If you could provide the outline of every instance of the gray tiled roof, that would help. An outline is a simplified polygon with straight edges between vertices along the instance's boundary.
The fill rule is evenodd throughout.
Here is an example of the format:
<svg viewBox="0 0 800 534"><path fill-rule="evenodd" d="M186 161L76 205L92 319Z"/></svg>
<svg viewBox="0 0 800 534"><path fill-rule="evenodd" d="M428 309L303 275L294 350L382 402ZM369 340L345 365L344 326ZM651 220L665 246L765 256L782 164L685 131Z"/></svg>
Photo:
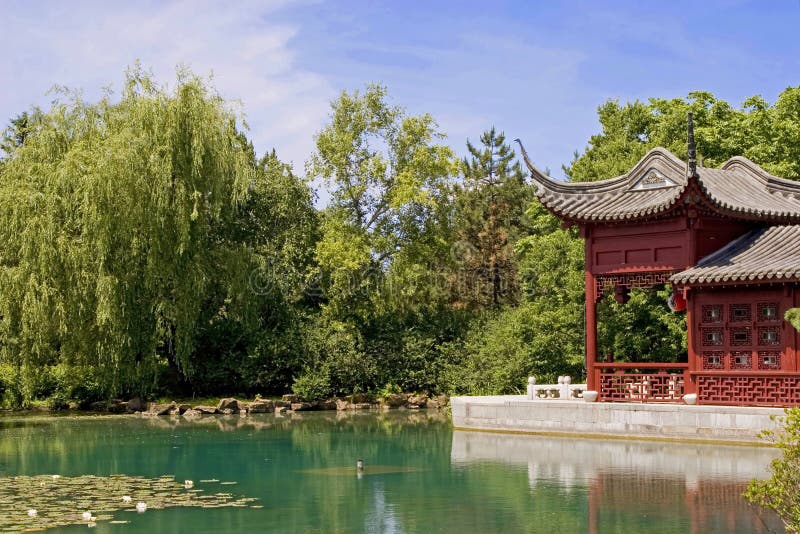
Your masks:
<svg viewBox="0 0 800 534"><path fill-rule="evenodd" d="M523 149L523 156L529 169L540 200L546 207L562 218L584 221L619 221L650 217L671 210L689 185L686 163L663 148L653 148L626 175L595 182L562 182L554 180L542 173L532 165ZM696 175L692 177L711 203L724 213L775 222L800 222L800 183L772 176L748 159L741 157L734 157L724 164L721 169L698 167Z"/></svg>
<svg viewBox="0 0 800 534"><path fill-rule="evenodd" d="M774 226L753 230L717 251L701 259L696 266L675 274L671 278L671 282L678 284L690 284L760 281L800 279L800 225L789 225L785 226Z"/></svg>

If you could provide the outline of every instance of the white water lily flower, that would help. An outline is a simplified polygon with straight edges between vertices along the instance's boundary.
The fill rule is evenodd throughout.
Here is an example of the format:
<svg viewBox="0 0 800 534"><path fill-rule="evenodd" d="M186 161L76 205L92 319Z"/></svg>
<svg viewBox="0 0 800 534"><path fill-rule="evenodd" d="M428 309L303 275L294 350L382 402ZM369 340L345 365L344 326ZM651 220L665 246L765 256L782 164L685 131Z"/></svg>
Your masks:
<svg viewBox="0 0 800 534"><path fill-rule="evenodd" d="M125 503L129 503L133 500L132 499L130 496L126 495L122 497L122 501Z"/></svg>
<svg viewBox="0 0 800 534"><path fill-rule="evenodd" d="M185 480L184 482L184 486L186 489L190 489L194 486L194 482L191 480Z"/></svg>
<svg viewBox="0 0 800 534"><path fill-rule="evenodd" d="M27 511L27 515L31 517L37 517L38 513L38 511L34 509L30 509Z"/></svg>
<svg viewBox="0 0 800 534"><path fill-rule="evenodd" d="M92 515L90 511L87 511L82 513L82 519L86 521L88 521L92 519Z"/></svg>
<svg viewBox="0 0 800 534"><path fill-rule="evenodd" d="M143 502L139 502L136 504L136 508L137 512L142 513L146 511L147 509L147 504Z"/></svg>

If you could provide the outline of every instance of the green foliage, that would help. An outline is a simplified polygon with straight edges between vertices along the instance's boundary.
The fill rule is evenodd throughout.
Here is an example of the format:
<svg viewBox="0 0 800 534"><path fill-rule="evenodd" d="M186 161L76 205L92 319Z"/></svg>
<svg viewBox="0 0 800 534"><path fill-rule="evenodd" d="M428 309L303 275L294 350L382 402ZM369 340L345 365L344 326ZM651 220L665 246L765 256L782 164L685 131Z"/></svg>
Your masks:
<svg viewBox="0 0 800 534"><path fill-rule="evenodd" d="M2 358L32 368L62 360L76 365L95 366L107 373L103 380L110 393L134 387L143 388L152 378L158 352L166 355L175 366L186 369L194 347L198 320L209 281L221 270L218 261L234 251L221 249L208 241L213 229L225 219L244 195L254 173L234 129L234 117L221 100L195 77L183 76L172 95L158 88L140 71L130 73L120 102L113 105L107 97L93 106L74 97L67 103L58 103L44 116L2 170L0 186L0 216L5 223L0 234L4 258L0 275L3 347Z"/></svg>
<svg viewBox="0 0 800 534"><path fill-rule="evenodd" d="M330 397L332 391L327 373L320 370L307 369L298 377L294 381L292 387L292 391L306 401L313 401L323 399Z"/></svg>
<svg viewBox="0 0 800 534"><path fill-rule="evenodd" d="M364 319L369 316L372 302L387 302L385 294L392 286L385 283L384 274L403 265L405 271L427 263L427 253L441 244L438 239L442 203L446 201L446 180L455 173L456 165L451 149L435 142L443 137L431 115L408 116L404 110L388 103L386 88L370 84L364 92L343 93L332 104L330 121L316 137L316 150L308 164L308 177L320 179L327 187L331 196L330 204L323 215L322 234L315 255L326 298L325 306L334 317ZM425 286L410 286L403 289L409 292L418 287L424 294Z"/></svg>
<svg viewBox="0 0 800 534"><path fill-rule="evenodd" d="M41 111L35 108L30 112L23 112L10 121L9 125L2 133L2 137L0 137L0 151L5 154L6 158L11 157L24 143L26 139L37 127L37 122L41 120Z"/></svg>
<svg viewBox="0 0 800 534"><path fill-rule="evenodd" d="M30 403L26 399L23 391L22 378L19 368L12 365L0 363L0 396L0 406L14 408L25 407Z"/></svg>
<svg viewBox="0 0 800 534"><path fill-rule="evenodd" d="M784 317L786 321L788 321L796 330L800 331L800 308L792 308L787 310Z"/></svg>
<svg viewBox="0 0 800 534"><path fill-rule="evenodd" d="M780 94L777 101L771 105L758 96L747 98L740 110L706 92L691 92L687 98L664 99L652 98L646 102L636 101L623 104L611 99L597 109L603 132L591 137L587 149L581 154L577 154L565 171L573 181L590 181L613 177L626 173L652 147L663 146L682 158L686 153L686 113L693 111L698 155L707 167L719 166L732 156L742 155L751 159L775 175L792 179L800 179L800 87L789 87Z"/></svg>
<svg viewBox="0 0 800 534"><path fill-rule="evenodd" d="M686 333L686 315L682 313L672 313L666 303L671 293L670 287L647 289L633 288L630 293L628 303L617 305L612 294L606 295L598 306L598 354L601 358L607 355L613 355L614 361L666 362L686 361L687 356Z"/></svg>
<svg viewBox="0 0 800 534"><path fill-rule="evenodd" d="M321 318L314 324L309 326L307 333L307 344L305 348L306 366L306 375L310 370L324 377L329 384L331 394L344 395L356 392L365 392L375 387L377 375L377 364L374 358L363 350L364 342L360 331L350 323Z"/></svg>
<svg viewBox="0 0 800 534"><path fill-rule="evenodd" d="M389 104L385 87L369 85L364 92L343 93L332 105L330 121L317 136L316 150L308 163L308 175L325 183L332 197L321 218L320 238L315 247L316 277L323 292L322 316L308 332L306 348L309 368L327 375L333 394L371 391L388 382L414 389L435 388L439 352L435 349L439 338L423 325L442 323L447 315L448 290L440 279L441 266L450 261L450 202L448 181L459 167L450 148L436 143L443 137L431 115L409 116L403 109Z"/></svg>
<svg viewBox="0 0 800 534"><path fill-rule="evenodd" d="M446 388L443 376L448 365L456 361L460 361L461 354L450 350L452 343L463 338L469 329L473 314L460 309L444 308L435 313L428 313L417 316L413 315L401 316L397 314L377 316L365 329L366 336L365 351L372 356L377 363L378 371L375 386L388 383L395 384L404 391L426 391L430 393L442 393Z"/></svg>
<svg viewBox="0 0 800 534"><path fill-rule="evenodd" d="M81 368L64 364L38 367L34 370L22 368L7 364L0 364L0 406L11 408L28 408L34 399L45 399L49 408L54 410L67 408L71 404L85 408L93 402L104 399L106 390L102 382L102 374L91 368Z"/></svg>
<svg viewBox="0 0 800 534"><path fill-rule="evenodd" d="M402 393L403 389L399 385L388 382L382 387L377 391L377 397L385 399L393 395Z"/></svg>
<svg viewBox="0 0 800 534"><path fill-rule="evenodd" d="M584 347L583 340L583 244L573 231L558 228L558 221L535 202L528 214L537 232L517 242L523 292L525 300L519 307L505 309L473 323L462 347L452 347L464 354L463 359L457 360L449 366L446 377L449 392L490 394L519 393L525 386L527 376L536 376L540 382L555 381L557 376L565 374L578 378L582 373Z"/></svg>
<svg viewBox="0 0 800 534"><path fill-rule="evenodd" d="M781 450L781 456L773 460L770 465L771 477L766 480L752 480L743 496L752 503L775 511L782 519L788 532L800 532L800 469L800 408L786 409L786 415L783 419L782 428L776 431L764 431L761 436L771 441Z"/></svg>
<svg viewBox="0 0 800 534"><path fill-rule="evenodd" d="M463 161L464 182L455 187L455 242L452 249L457 253L457 267L460 277L456 297L458 302L470 309L517 302L519 290L518 268L513 248L514 243L529 230L523 215L534 197L533 188L526 184L520 162L514 162L515 152L506 144L504 134L496 132L494 127L480 135L480 149L467 142L470 158Z"/></svg>
<svg viewBox="0 0 800 534"><path fill-rule="evenodd" d="M538 204L501 132L485 131L462 163L455 158L431 114L413 115L390 103L385 87L370 84L364 91L344 92L334 101L302 180L272 151L259 159L242 129L242 119L203 79L181 72L173 90L163 89L137 67L130 72L120 98L105 97L93 105L64 90L50 110L33 109L12 119L0 142L0 390L5 406L24 406L47 397L53 407L89 403L119 395L282 393L290 388L308 399L382 390L485 393L519 392L530 374L545 382L567 373L578 379L583 361L584 302L583 241ZM648 149L659 144L683 155L686 111L694 111L698 151L707 166L718 165L733 155L744 154L777 175L800 179L800 88L789 88L771 105L754 96L739 110L705 92L692 93L685 99L603 104L598 110L602 130L565 170L572 181L608 178L627 172ZM684 317L667 311L665 291L634 291L625 307L605 299L600 305L599 348L617 359L672 361L686 353ZM323 183L331 197L327 208L314 209L311 182ZM800 312L789 310L787 320L800 327Z"/></svg>
<svg viewBox="0 0 800 534"><path fill-rule="evenodd" d="M202 79L181 72L174 91L159 88L142 70L132 70L118 103L107 97L92 105L66 91L51 109L18 126L25 135L0 169L0 206L2 258L0 262L0 358L29 375L44 366L63 364L79 369L94 369L104 396L150 392L167 377L170 387L206 387L209 371L239 366L249 353L272 357L264 331L279 332L294 321L294 309L302 299L302 283L315 239L316 219L309 190L273 153L257 163L250 144L236 127L238 116ZM229 385L241 383L241 375L221 371L214 377ZM40 394L29 388L21 393L27 400ZM209 347L221 350L211 355L200 350ZM278 343L278 357L287 351Z"/></svg>

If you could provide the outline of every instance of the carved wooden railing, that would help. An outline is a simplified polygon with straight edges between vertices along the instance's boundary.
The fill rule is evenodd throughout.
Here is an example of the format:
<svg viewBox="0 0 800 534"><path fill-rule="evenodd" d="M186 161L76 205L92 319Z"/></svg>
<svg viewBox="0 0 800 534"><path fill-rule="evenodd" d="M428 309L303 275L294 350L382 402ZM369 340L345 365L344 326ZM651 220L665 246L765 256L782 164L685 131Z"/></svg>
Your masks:
<svg viewBox="0 0 800 534"><path fill-rule="evenodd" d="M595 369L595 382L598 386L599 392L598 400L609 402L681 402L689 382L688 369L688 363L629 363L597 362Z"/></svg>
<svg viewBox="0 0 800 534"><path fill-rule="evenodd" d="M790 407L795 406L800 406L800 373L739 371L733 372L711 372L705 371L690 373L697 385L698 404L725 405L776 406Z"/></svg>

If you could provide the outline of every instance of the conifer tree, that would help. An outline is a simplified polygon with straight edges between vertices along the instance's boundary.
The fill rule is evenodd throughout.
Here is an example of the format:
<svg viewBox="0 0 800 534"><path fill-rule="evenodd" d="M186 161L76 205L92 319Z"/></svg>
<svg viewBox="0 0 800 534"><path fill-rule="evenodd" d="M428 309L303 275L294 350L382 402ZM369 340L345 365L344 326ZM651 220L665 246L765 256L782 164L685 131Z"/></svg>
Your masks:
<svg viewBox="0 0 800 534"><path fill-rule="evenodd" d="M525 233L524 213L533 198L533 190L525 182L525 176L519 163L515 161L515 153L505 141L505 136L493 127L480 136L480 145L476 146L467 140L467 146L470 156L463 160L463 182L456 190L458 216L457 229L457 242L454 250L461 274L457 297L461 304L467 307L497 307L502 304L515 302L519 289L513 245L519 237Z"/></svg>

